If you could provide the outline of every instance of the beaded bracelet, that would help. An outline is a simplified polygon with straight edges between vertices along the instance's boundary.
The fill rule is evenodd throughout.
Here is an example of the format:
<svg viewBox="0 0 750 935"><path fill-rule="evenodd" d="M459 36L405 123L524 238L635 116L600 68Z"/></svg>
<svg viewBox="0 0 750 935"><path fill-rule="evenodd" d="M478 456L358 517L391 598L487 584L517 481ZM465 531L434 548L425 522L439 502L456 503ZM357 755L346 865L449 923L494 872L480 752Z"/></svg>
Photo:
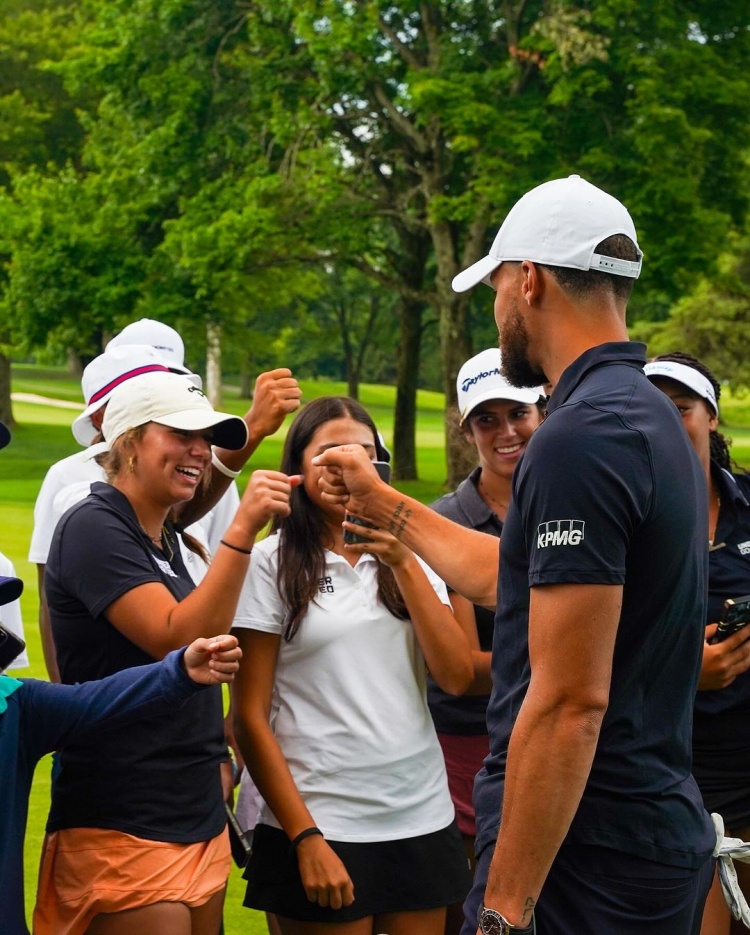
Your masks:
<svg viewBox="0 0 750 935"><path fill-rule="evenodd" d="M240 475L241 471L236 471L229 468L219 459L214 449L212 448L211 460L214 467L221 473L227 477L235 479Z"/></svg>

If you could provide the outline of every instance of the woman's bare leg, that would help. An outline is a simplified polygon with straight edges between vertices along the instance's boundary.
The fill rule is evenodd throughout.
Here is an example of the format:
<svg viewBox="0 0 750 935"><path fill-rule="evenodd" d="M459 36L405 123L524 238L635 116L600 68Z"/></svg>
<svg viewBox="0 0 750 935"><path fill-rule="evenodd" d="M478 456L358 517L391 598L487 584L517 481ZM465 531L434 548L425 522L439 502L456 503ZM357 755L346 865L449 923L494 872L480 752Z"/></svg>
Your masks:
<svg viewBox="0 0 750 935"><path fill-rule="evenodd" d="M221 923L225 891L222 889L201 906L192 909L184 904L177 902L162 902L139 908L112 913L103 913L96 916L88 927L86 935L142 935L153 932L162 935L218 935Z"/></svg>
<svg viewBox="0 0 750 935"><path fill-rule="evenodd" d="M337 922L329 923L303 922L286 918L279 915L274 915L282 935L373 935L373 918L369 917L350 922ZM385 928L383 931L390 933Z"/></svg>
<svg viewBox="0 0 750 935"><path fill-rule="evenodd" d="M191 913L189 908L182 903L168 902L161 902L144 907L112 913L103 913L96 916L88 927L86 935L142 935L149 932L157 932L161 935L192 935Z"/></svg>
<svg viewBox="0 0 750 935"><path fill-rule="evenodd" d="M373 935L384 933L388 935L443 935L445 925L446 911L445 906L437 909L405 912L386 913L377 915L374 920Z"/></svg>

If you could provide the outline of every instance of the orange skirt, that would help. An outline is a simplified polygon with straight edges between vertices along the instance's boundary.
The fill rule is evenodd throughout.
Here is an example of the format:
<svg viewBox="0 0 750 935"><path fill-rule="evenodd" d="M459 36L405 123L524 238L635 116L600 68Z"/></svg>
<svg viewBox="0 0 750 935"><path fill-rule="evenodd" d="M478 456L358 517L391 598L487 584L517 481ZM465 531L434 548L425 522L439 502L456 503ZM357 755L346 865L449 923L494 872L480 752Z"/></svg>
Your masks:
<svg viewBox="0 0 750 935"><path fill-rule="evenodd" d="M146 840L113 830L90 828L64 829L47 835L44 843L33 924L34 935L83 935L96 915L134 909L162 902L180 902L192 908L202 905L225 886L232 865L227 829L214 839L194 844L178 844Z"/></svg>

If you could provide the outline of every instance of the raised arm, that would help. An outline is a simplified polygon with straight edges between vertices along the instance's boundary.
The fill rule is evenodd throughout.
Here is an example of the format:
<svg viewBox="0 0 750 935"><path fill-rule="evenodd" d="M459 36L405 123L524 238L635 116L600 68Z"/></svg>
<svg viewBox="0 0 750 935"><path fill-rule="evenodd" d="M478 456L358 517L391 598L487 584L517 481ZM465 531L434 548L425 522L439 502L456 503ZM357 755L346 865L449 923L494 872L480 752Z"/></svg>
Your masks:
<svg viewBox="0 0 750 935"><path fill-rule="evenodd" d="M105 611L106 618L130 640L156 658L161 658L168 652L201 636L210 636L227 631L231 627L255 538L273 515L288 515L291 489L301 481L299 477L290 478L278 472L259 471L252 474L234 521L223 536L223 544L213 559L204 579L186 598L178 602L167 588L159 582L152 582L133 588L116 599Z"/></svg>
<svg viewBox="0 0 750 935"><path fill-rule="evenodd" d="M377 526L390 532L416 553L455 591L474 603L491 608L495 607L497 596L497 580L499 561L499 541L496 537L463 527L440 515L418 501L403 494L379 479L365 451L359 446L349 445L330 449L315 458L313 463L326 467L320 484L324 497L331 502L344 504L351 513L369 520Z"/></svg>
<svg viewBox="0 0 750 935"><path fill-rule="evenodd" d="M349 528L368 541L351 544L351 551L375 554L382 562L391 568L406 606L412 626L429 673L442 690L455 695L463 694L471 685L474 675L472 649L468 636L454 615L451 607L442 602L414 553L392 535L381 530L344 523Z"/></svg>

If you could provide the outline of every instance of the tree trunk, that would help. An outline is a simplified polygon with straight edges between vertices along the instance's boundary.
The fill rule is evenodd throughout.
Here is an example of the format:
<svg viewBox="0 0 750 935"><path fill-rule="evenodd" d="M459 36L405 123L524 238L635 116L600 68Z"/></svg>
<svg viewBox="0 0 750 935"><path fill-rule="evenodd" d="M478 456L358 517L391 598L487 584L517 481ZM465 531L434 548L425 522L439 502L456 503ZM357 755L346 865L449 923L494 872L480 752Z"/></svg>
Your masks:
<svg viewBox="0 0 750 935"><path fill-rule="evenodd" d="M75 349L68 348L66 353L67 357L67 369L70 374L80 379L84 368L84 363L80 354Z"/></svg>
<svg viewBox="0 0 750 935"><path fill-rule="evenodd" d="M220 407L222 394L221 385L221 326L214 322L208 322L207 327L206 381L205 392L210 402L216 408Z"/></svg>
<svg viewBox="0 0 750 935"><path fill-rule="evenodd" d="M359 372L355 368L348 370L347 376L347 395L353 399L359 400L360 376Z"/></svg>
<svg viewBox="0 0 750 935"><path fill-rule="evenodd" d="M7 427L12 428L15 424L12 410L11 391L11 366L10 359L0 353L0 419Z"/></svg>
<svg viewBox="0 0 750 935"><path fill-rule="evenodd" d="M254 388L254 383L250 369L250 360L248 354L243 354L241 359L240 382L240 386L239 395L241 399L252 399Z"/></svg>
<svg viewBox="0 0 750 935"><path fill-rule="evenodd" d="M402 297L397 308L400 326L397 356L397 385L394 418L394 465L393 478L400 480L417 480L416 441L416 401L419 378L419 365L424 304L419 301Z"/></svg>

